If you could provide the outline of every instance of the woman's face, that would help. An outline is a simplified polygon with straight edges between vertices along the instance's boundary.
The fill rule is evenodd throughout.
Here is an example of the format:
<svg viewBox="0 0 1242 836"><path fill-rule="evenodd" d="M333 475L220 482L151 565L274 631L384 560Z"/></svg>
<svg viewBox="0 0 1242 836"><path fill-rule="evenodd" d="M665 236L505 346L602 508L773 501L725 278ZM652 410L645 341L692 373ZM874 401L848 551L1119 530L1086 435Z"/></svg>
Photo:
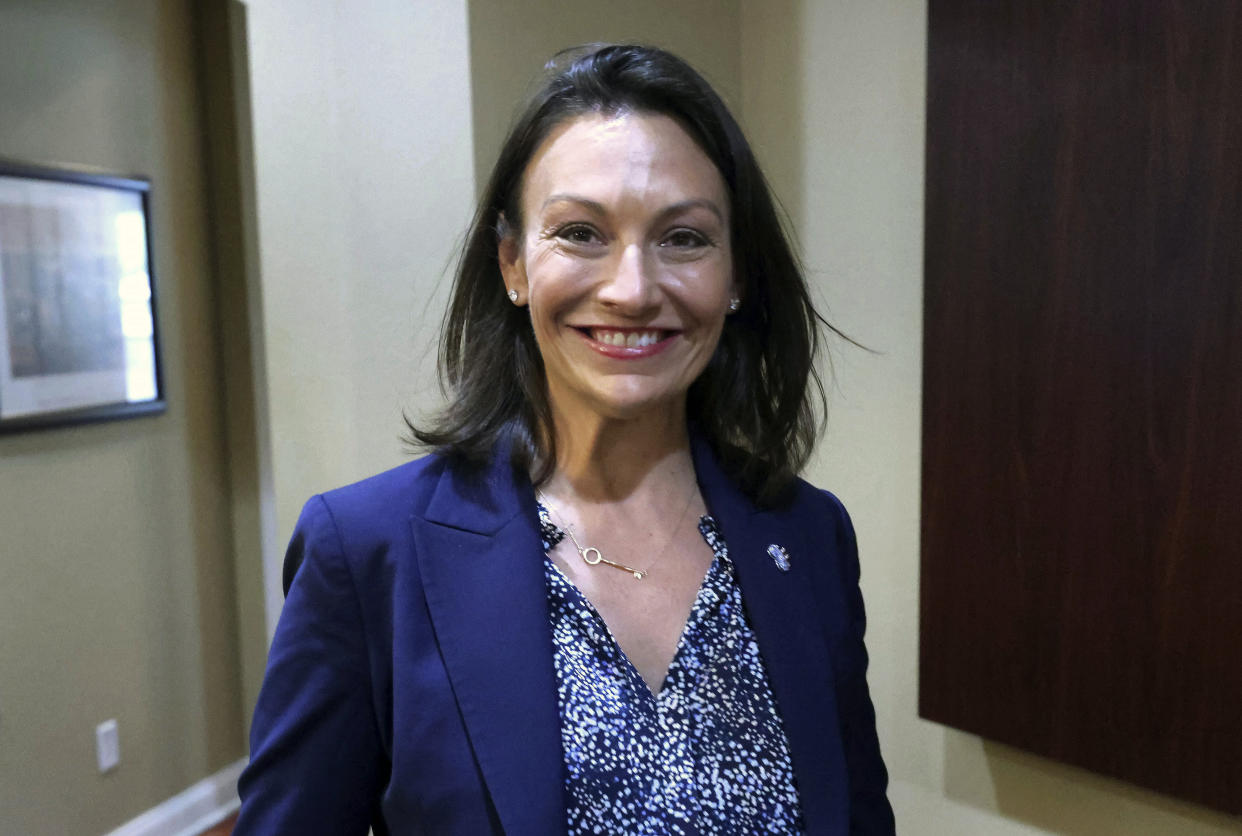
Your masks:
<svg viewBox="0 0 1242 836"><path fill-rule="evenodd" d="M687 390L707 364L718 342L733 289L728 192L715 166L677 122L663 115L630 114L616 116L584 115L558 127L541 146L525 170L522 195L523 229L501 242L499 256L507 290L517 289L520 303L528 304L554 407L570 416L584 409L611 418L632 418L654 409L683 410Z"/></svg>

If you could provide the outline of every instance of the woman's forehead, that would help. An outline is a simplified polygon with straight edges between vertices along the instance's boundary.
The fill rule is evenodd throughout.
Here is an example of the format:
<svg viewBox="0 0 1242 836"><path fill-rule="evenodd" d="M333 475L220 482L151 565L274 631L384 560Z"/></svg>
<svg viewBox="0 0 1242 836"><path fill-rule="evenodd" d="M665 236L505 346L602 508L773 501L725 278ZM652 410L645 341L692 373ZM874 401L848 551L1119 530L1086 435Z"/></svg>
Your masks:
<svg viewBox="0 0 1242 836"><path fill-rule="evenodd" d="M606 206L638 202L655 210L660 203L697 202L715 204L722 216L728 211L727 190L717 168L694 140L676 120L661 114L624 112L616 115L584 114L557 126L540 146L525 169L523 181L523 210L536 213L567 195Z"/></svg>

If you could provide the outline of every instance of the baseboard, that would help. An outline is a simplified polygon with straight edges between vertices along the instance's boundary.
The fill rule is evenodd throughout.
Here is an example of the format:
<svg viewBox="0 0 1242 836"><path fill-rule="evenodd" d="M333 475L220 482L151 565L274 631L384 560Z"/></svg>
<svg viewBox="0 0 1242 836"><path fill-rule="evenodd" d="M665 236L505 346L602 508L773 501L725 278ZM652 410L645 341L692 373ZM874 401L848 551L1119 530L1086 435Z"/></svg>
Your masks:
<svg viewBox="0 0 1242 836"><path fill-rule="evenodd" d="M247 761L243 758L206 778L110 832L107 836L194 836L223 820L237 810L240 804L237 792L237 780Z"/></svg>
<svg viewBox="0 0 1242 836"><path fill-rule="evenodd" d="M954 834L958 836L1056 836L1055 832L1041 829L1015 818L1009 818L998 811L954 799L942 791L894 778L889 784L888 795L893 808L899 833L914 832L925 834Z"/></svg>

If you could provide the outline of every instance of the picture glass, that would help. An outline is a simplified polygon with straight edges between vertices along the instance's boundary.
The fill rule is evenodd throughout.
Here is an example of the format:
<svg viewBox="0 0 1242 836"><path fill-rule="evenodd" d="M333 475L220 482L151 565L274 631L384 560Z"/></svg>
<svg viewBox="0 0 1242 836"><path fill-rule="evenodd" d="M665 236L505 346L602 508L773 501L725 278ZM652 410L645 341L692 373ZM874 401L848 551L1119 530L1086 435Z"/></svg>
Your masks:
<svg viewBox="0 0 1242 836"><path fill-rule="evenodd" d="M160 399L146 222L143 190L16 176L0 176L0 421L116 405L149 403Z"/></svg>

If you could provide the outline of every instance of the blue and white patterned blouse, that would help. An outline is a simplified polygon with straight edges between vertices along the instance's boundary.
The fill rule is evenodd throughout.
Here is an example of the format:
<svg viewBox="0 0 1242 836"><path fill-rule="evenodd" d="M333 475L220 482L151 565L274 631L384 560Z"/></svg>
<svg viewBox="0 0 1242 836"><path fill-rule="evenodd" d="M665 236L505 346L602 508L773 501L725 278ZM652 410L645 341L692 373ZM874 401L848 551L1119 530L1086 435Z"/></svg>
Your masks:
<svg viewBox="0 0 1242 836"><path fill-rule="evenodd" d="M703 515L698 526L715 557L695 601L661 691L655 696L621 649L596 609L546 556L545 567L558 684L562 742L567 770L568 833L578 834L792 834L802 830L801 812L786 737L754 636L742 606L741 591L715 519ZM545 556L565 537L541 503L538 507Z"/></svg>

